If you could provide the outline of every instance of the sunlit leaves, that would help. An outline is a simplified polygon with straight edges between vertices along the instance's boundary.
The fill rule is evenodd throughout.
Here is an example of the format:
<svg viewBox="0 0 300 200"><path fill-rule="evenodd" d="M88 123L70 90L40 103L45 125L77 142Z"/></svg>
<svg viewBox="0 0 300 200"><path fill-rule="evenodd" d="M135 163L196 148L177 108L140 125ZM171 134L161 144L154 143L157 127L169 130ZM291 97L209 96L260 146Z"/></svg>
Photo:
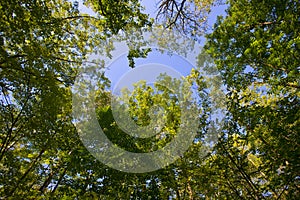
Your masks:
<svg viewBox="0 0 300 200"><path fill-rule="evenodd" d="M49 1L37 0L39 1L4 1L0 3L0 44L0 72L1 112L0 141L1 179L1 198L29 198L45 195L63 197L73 196L68 192L68 184L63 191L64 195L58 194L59 186L64 183L66 176L69 172L69 177L81 172L82 168L74 168L80 161L80 154L75 149L83 149L72 124L71 111L71 92L69 87L74 81L79 69L83 64L97 65L97 62L91 62L87 60L88 54L95 53L107 54L113 49L109 37L121 30L126 31L131 27L139 28L148 24L147 15L141 13L140 6L137 1L118 2L114 1L102 1L109 10L114 13L106 16L97 8L93 7L97 15L93 16L78 12L80 2L63 0ZM103 82L107 82L107 79L103 78ZM72 166L74 170L73 175L71 170Z"/></svg>
<svg viewBox="0 0 300 200"><path fill-rule="evenodd" d="M228 101L227 105L232 117L234 128L229 133L239 132L239 137L244 138L249 152L248 159L240 157L243 145L239 143L234 134L232 138L227 135L223 136L227 142L221 152L225 153L236 166L236 170L250 176L253 182L247 181L252 191L249 195L255 196L289 199L300 193L295 193L297 186L296 180L299 164L294 158L299 156L299 133L299 129L295 127L299 125L299 77L298 43L299 35L298 21L299 17L299 1L274 2L270 1L229 1L228 17L219 18L213 33L209 35L207 47L208 51L216 60L217 67L221 72L228 91ZM255 167L259 173L251 175L251 169L233 162L237 158ZM239 148L235 151L229 150L232 148ZM246 176L242 178L247 180Z"/></svg>

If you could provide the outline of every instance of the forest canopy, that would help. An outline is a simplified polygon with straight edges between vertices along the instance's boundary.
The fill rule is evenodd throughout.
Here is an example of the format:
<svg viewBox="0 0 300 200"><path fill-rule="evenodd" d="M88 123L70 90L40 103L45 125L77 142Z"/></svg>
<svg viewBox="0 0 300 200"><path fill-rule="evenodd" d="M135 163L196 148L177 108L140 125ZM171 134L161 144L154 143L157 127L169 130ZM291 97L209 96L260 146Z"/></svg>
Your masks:
<svg viewBox="0 0 300 200"><path fill-rule="evenodd" d="M0 179L0 199L288 199L300 199L300 193L300 111L300 2L296 0L230 0L226 1L200 0L162 0L157 3L156 18L152 19L138 0L87 0L79 1L57 0L0 1ZM143 81L136 83L132 90L122 92L128 104L118 103L118 116L123 117L122 113L128 113L138 127L160 128L156 135L146 138L139 138L129 135L116 124L116 117L111 102L115 100L110 90L111 82L105 73L106 66L101 60L91 59L92 55L101 55L110 59L116 39L128 45L128 70L133 68L138 57L146 59L152 50L144 47L143 37L135 33L143 33L156 27L166 32L176 32L198 44L204 35L206 40L203 48L197 50L197 65L180 81L164 76L150 86ZM138 153L152 152L163 148L177 136L180 129L191 133L184 136L191 144L183 154L178 154L175 161L162 168L146 173L127 173L110 167L94 157L79 136L73 113L72 89L84 66L100 69L92 73L98 76L97 89L92 97L98 122L107 137L117 146L131 152ZM178 47L182 50L191 48L173 38L158 38L162 48L167 46L175 51ZM227 5L226 15L220 16L211 28L207 21L211 11L221 5ZM196 92L192 94L183 92L178 95L163 87L164 83L187 92L186 87L193 87ZM217 136L213 146L203 139L210 134ZM215 122L215 112L223 111L223 120ZM197 116L184 115L183 109L197 111ZM204 70L212 74L217 73L221 76L205 77ZM151 115L160 120L155 124L151 123ZM81 12L82 7L90 9L90 13ZM154 110L153 105L160 105L160 109ZM189 101L191 96L196 101Z"/></svg>

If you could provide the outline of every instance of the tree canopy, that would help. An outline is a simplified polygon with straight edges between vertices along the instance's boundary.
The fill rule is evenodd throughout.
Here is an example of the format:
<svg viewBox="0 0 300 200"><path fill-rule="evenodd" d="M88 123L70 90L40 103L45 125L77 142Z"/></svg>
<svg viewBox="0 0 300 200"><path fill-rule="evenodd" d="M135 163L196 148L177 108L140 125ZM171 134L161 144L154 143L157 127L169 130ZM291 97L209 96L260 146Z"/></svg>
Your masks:
<svg viewBox="0 0 300 200"><path fill-rule="evenodd" d="M300 199L300 151L299 147L300 107L299 51L300 39L300 2L295 0L234 0L227 0L227 15L219 17L213 28L207 32L207 17L213 6L221 5L222 1L200 0L163 0L158 3L157 21L149 18L138 0L86 0L82 2L62 0L31 0L15 1L0 1L0 187L0 199ZM105 75L103 62L89 58L97 54L109 57L114 47L115 36L120 34L129 47L129 65L134 68L134 58L142 57L146 58L151 49L143 49L142 38L134 38L131 33L156 26L163 27L167 31L179 30L180 33L196 40L204 34L207 39L205 46L198 58L198 64L184 79L189 86L197 89L195 94L184 93L180 96L174 94L162 85L168 84L184 90L187 86L167 76L162 76L151 87L142 81L136 84L132 90L123 91L123 100L110 104L115 100L109 89L110 81ZM111 168L95 158L80 139L72 111L72 88L83 66L95 66L99 68L98 90L92 95L97 119L107 137L116 145L129 151L139 153L155 151L164 147L175 138L180 128L195 131L193 140L188 150L173 163L160 169L146 173L127 173ZM153 137L137 138L123 131L119 126L112 106L116 106L120 118L127 112L138 127L159 130ZM186 109L194 109L198 113L197 117L185 116L180 103L191 96L196 97L194 102L186 101ZM215 108L224 110L225 120L220 123L214 123ZM218 137L213 147L204 140L211 133ZM83 14L78 8L83 5L93 10L93 14ZM204 71L213 74L219 72L221 77L205 76ZM168 44L168 40L162 37L161 46ZM158 121L154 124L150 122L154 115ZM181 122L190 118L184 127ZM224 92L224 98L216 98ZM154 105L160 105L159 109L153 109Z"/></svg>

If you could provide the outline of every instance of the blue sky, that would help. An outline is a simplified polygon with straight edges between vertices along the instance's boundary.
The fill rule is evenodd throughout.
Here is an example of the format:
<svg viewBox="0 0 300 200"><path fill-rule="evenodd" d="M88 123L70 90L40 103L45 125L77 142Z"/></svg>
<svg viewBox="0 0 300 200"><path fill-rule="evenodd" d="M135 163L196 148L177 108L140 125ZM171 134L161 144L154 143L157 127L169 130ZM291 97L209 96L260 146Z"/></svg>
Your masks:
<svg viewBox="0 0 300 200"><path fill-rule="evenodd" d="M189 74L190 70L193 68L193 64L190 63L186 60L179 56L175 54L171 56L166 54L162 54L155 50L148 54L148 58L140 58L135 60L135 64L136 68L150 66L157 66L159 65L172 68L181 74L185 76ZM112 62L109 66L109 70L106 71L106 74L112 83L112 88L114 88L115 84L121 81L124 85L124 79L128 79L126 86L132 81L127 78L132 77L132 73L136 70L129 67L128 64L127 54L125 53L117 59ZM145 78L145 74L139 74L139 80L150 80ZM151 78L154 74L146 74ZM147 69L147 73L151 73L148 71ZM139 71L142 73L144 71ZM167 74L171 76L168 72Z"/></svg>
<svg viewBox="0 0 300 200"><path fill-rule="evenodd" d="M177 71L181 74L185 76L189 74L190 70L195 66L195 62L190 62L181 56L174 54L171 56L166 54L162 54L157 51L153 51L149 53L147 58L142 58L136 59L136 67L149 65L150 63L159 64L171 67ZM123 50L118 50L123 48L117 45L117 49L118 53L112 54L118 56L113 57L113 59L108 62L107 66L106 75L111 81L111 89L113 89L116 84L121 82L124 83L124 77L126 80L126 75L130 74L133 69L129 67L127 56L127 52ZM154 18L156 17L157 7L159 0L142 0L141 3L146 8L144 12L150 15L150 17ZM211 12L208 18L208 23L211 27L215 23L218 15L225 15L225 10L227 6L225 5L213 7ZM90 14L94 14L92 10L80 5L79 9L82 12ZM200 45L203 46L205 42L205 36L201 40Z"/></svg>
<svg viewBox="0 0 300 200"><path fill-rule="evenodd" d="M189 74L190 70L194 67L195 63L190 62L181 56L174 54L170 56L166 54L162 54L157 51L153 51L149 53L147 58L142 58L136 59L136 67L148 65L151 63L155 63L165 65L171 67L177 71L185 76ZM117 59L115 59L108 67L110 68L106 72L107 77L111 80L112 90L116 84L127 75L130 74L131 69L128 64L127 55L126 53L122 55ZM155 18L157 9L158 0L142 0L142 4L145 8L145 13L149 14L151 18ZM227 6L223 5L221 6L213 7L211 12L208 18L208 22L211 27L216 21L218 15L225 15L225 10ZM203 46L205 42L205 37L203 37L201 41L200 45Z"/></svg>

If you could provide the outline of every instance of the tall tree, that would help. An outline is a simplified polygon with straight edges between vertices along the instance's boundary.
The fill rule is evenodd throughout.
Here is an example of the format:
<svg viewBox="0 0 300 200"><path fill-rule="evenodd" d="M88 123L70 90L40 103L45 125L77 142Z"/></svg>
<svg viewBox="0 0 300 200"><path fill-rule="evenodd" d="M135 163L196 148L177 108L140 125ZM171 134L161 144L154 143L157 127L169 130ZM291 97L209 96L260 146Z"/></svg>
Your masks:
<svg viewBox="0 0 300 200"><path fill-rule="evenodd" d="M299 103L300 97L299 88L299 44L300 40L299 33L300 1L247 1L241 0L239 1L229 1L228 15L224 18L219 18L213 33L209 35L206 47L214 59L217 66L221 73L228 90L228 110L230 111L233 130L224 135L229 144L223 148L221 155L229 159L233 169L240 173L249 186L248 191L236 190L236 196L244 196L245 193L253 198L295 199L299 198L299 158L299 113ZM231 181L232 188L239 188L236 184L240 184L239 177ZM254 165L257 170L249 170L249 165ZM245 141L243 146L237 145L239 140ZM234 133L236 136L227 136Z"/></svg>
<svg viewBox="0 0 300 200"><path fill-rule="evenodd" d="M178 134L178 130L182 124L181 122L183 113L180 107L180 99L179 95L183 95L187 99L189 95L180 81L171 79L170 77L162 76L152 87L143 82L137 83L132 91L125 90L121 99L121 104L112 108L110 105L104 106L99 106L96 111L98 115L100 125L109 139L115 144L128 151L140 153L145 153L158 150L167 144ZM134 174L131 175L123 172L118 172L103 166L108 172L103 175L101 190L102 198L155 199L167 199L171 198L182 199L196 199L200 197L200 192L205 188L197 184L205 177L205 169L198 169L205 157L205 153L210 152L206 148L205 143L201 142L205 135L208 128L210 115L210 102L208 96L205 91L207 88L204 79L197 70L193 70L190 75L186 78L191 86L196 87L198 91L196 101L190 103L196 103L199 110L197 134L194 141L186 152L174 163L162 169L148 173ZM142 126L148 125L146 128L152 131L159 129L160 131L152 137L144 138L137 138L124 133L116 122L111 109L117 109L120 115L125 112L128 112L133 121ZM168 86L174 84L178 90L184 90L179 94L171 90ZM162 108L161 118L158 110L152 110L155 105ZM99 105L103 105L100 101L106 98L95 98L99 100ZM151 116L151 112L156 112L154 119ZM151 120L155 120L155 124L151 123ZM191 110L196 108L190 105ZM94 191L98 186L93 186ZM201 180L195 179L201 176Z"/></svg>
<svg viewBox="0 0 300 200"><path fill-rule="evenodd" d="M0 159L1 163L0 196L5 199L36 198L42 194L55 194L62 183L67 173L74 165L82 147L71 121L71 95L70 86L76 77L78 69L84 65L96 65L97 63L87 61L88 54L95 53L105 54L111 50L110 39L112 34L134 27L138 28L148 25L147 15L143 14L138 1L85 1L84 3L94 9L95 16L80 13L78 9L79 2L62 0L53 1L35 0L33 1L1 1L0 6L0 90L1 94L0 105L1 112L0 137ZM79 191L75 190L75 196Z"/></svg>

